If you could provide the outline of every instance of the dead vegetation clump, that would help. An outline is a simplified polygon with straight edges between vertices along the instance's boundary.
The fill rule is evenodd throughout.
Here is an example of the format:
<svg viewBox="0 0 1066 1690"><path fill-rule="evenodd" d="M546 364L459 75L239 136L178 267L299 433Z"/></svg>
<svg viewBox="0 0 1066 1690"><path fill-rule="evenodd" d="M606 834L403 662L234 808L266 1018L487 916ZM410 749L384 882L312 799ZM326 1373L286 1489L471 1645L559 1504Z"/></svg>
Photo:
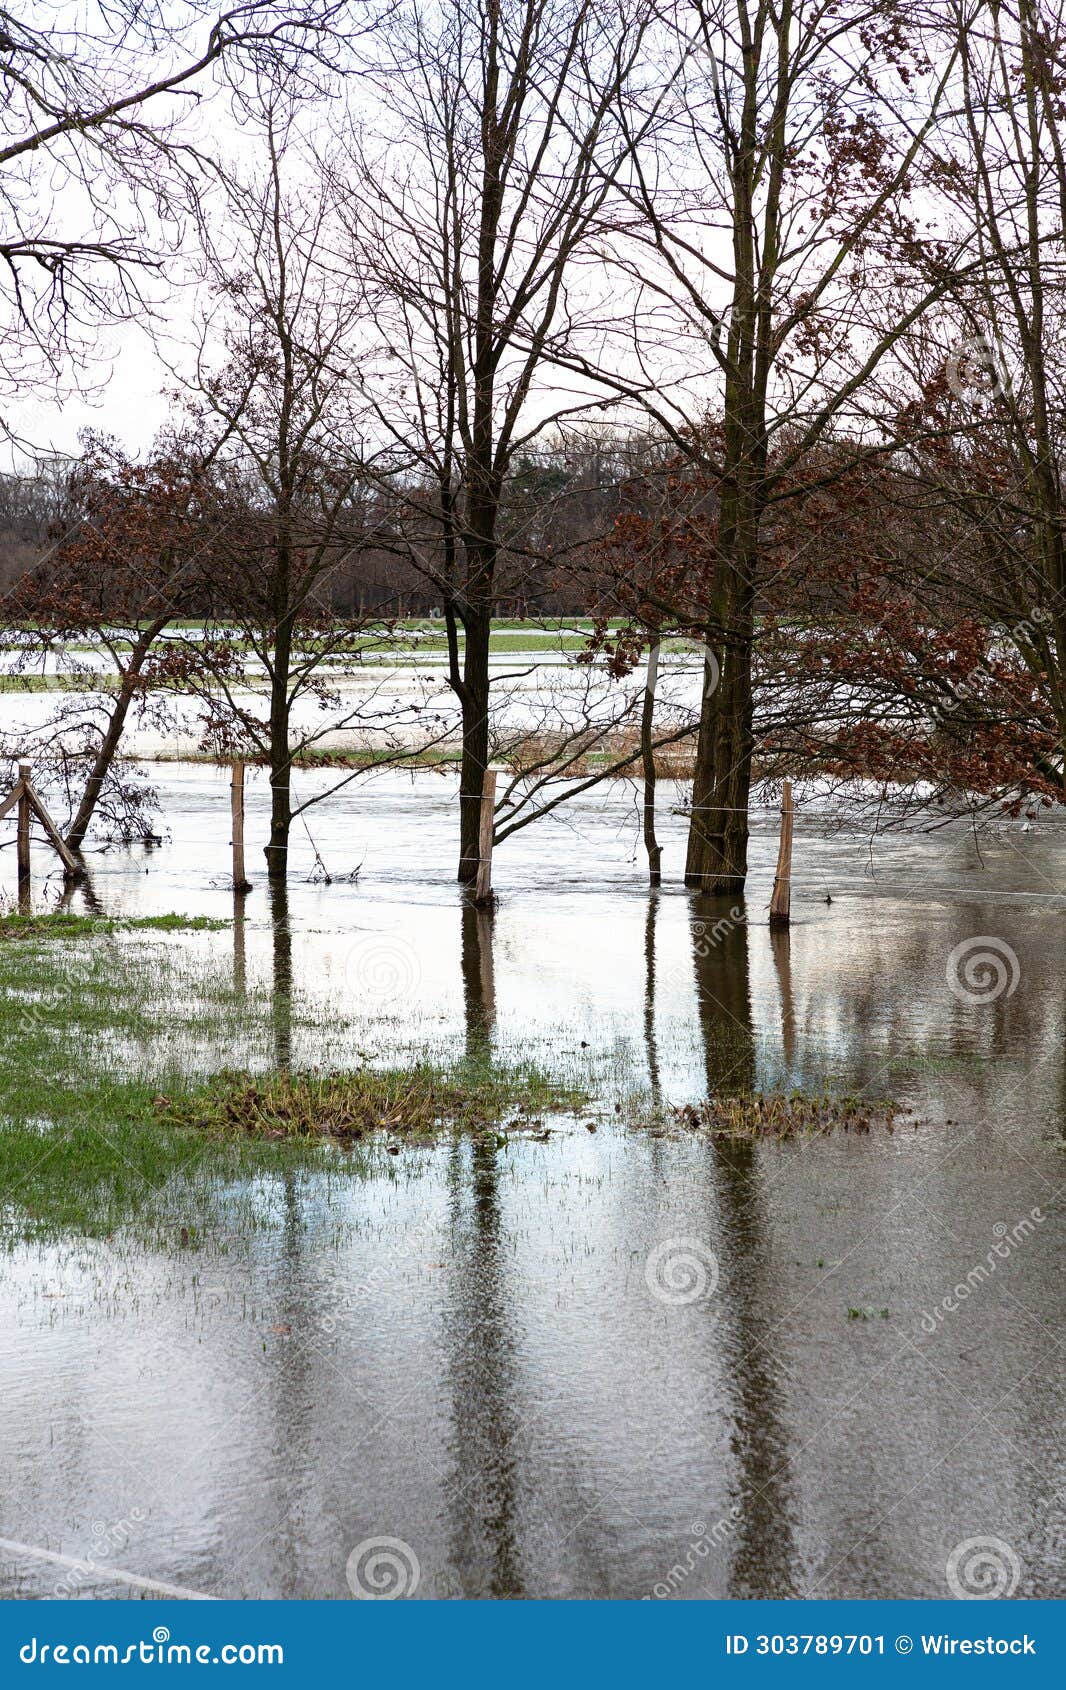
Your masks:
<svg viewBox="0 0 1066 1690"><path fill-rule="evenodd" d="M156 1112L167 1124L193 1128L212 1135L242 1135L267 1139L328 1139L352 1143L376 1134L408 1141L432 1141L443 1128L459 1129L476 1134L506 1126L510 1130L541 1128L543 1113L572 1111L584 1101L582 1094L552 1085L535 1074L506 1071L486 1072L437 1069L427 1065L400 1071L378 1070L279 1072L262 1075L223 1072L191 1096L175 1101L162 1095L156 1099Z"/></svg>
<svg viewBox="0 0 1066 1690"><path fill-rule="evenodd" d="M729 1096L714 1096L699 1104L686 1104L675 1108L672 1115L684 1127L713 1137L749 1140L770 1138L780 1141L828 1134L838 1130L865 1135L875 1126L892 1132L903 1115L909 1114L886 1100L864 1100L853 1097L822 1094L754 1092Z"/></svg>

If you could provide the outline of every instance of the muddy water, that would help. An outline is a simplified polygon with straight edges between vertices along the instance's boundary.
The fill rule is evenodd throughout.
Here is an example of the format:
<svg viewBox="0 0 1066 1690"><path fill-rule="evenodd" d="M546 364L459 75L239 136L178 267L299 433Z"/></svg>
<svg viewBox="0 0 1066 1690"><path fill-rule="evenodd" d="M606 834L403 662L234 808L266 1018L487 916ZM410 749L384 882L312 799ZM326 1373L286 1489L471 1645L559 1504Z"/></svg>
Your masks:
<svg viewBox="0 0 1066 1690"><path fill-rule="evenodd" d="M427 1048L528 1054L601 1090L608 1118L559 1124L548 1141L409 1152L342 1188L279 1180L254 1194L270 1222L212 1252L133 1250L121 1241L21 1246L0 1263L0 1537L220 1596L349 1598L346 1565L357 1546L388 1537L416 1597L942 1596L952 1551L978 1537L996 1546L955 1556L955 1582L988 1570L1019 1597L1066 1594L1063 1182L1066 836L1051 828L974 843L962 834L883 845L870 862L861 839L800 837L796 920L789 940L772 940L765 921L774 846L770 825L757 835L747 901L709 906L673 883L650 899L633 856L632 798L619 788L516 836L497 856L498 909L491 921L464 911L451 878L455 842L451 787L444 778L386 776L307 817L332 885L309 883L312 847L300 828L287 911L272 914L261 878L236 928L216 936L251 982L292 975L296 992L355 1010L359 1035L332 1042L296 1023L276 1033L296 1061ZM829 1075L914 1110L894 1131L743 1148L615 1127L609 1098L636 1087L681 1102L728 1084L816 1084ZM153 852L94 858L92 892L105 910L229 913L226 787L211 770L162 769L169 843ZM9 1596L123 1594L105 1573L79 1574L0 1547L0 1591ZM999 958L1003 990L961 978L951 953L976 937ZM681 818L664 819L667 873L681 865ZM252 783L249 854L264 832L262 787Z"/></svg>

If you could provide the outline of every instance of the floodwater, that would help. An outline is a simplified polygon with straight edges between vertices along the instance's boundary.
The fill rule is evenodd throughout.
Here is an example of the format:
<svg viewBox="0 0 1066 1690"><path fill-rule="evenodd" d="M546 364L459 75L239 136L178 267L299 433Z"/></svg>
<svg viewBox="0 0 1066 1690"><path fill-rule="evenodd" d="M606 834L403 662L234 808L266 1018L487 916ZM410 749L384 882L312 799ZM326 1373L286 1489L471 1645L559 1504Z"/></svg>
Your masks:
<svg viewBox="0 0 1066 1690"><path fill-rule="evenodd" d="M765 920L776 840L769 816L757 834L747 899L710 904L681 888L683 820L664 815L667 886L650 896L635 846L632 792L613 786L518 834L497 852L493 917L466 910L453 881L454 801L451 778L387 774L307 813L331 885L312 880L312 843L298 825L287 912L272 911L259 869L265 791L251 781L248 855L257 882L236 928L204 938L253 981L291 970L295 994L344 1004L362 1029L333 1042L295 1022L247 1060L343 1061L426 1049L520 1054L589 1078L604 1107L554 1126L549 1140L411 1150L337 1186L279 1179L256 1196L271 1220L211 1253L70 1238L18 1246L0 1261L0 1539L0 1591L8 1597L135 1595L104 1572L72 1572L28 1553L34 1548L219 1597L349 1597L378 1579L420 1598L939 1597L980 1585L1024 1598L1066 1595L1064 1300L1066 835L1053 826L974 840L963 830L868 844L800 819L792 934L772 938ZM155 850L92 857L92 893L105 911L229 914L227 786L217 770L176 764L158 770L169 842ZM827 1077L912 1109L892 1130L743 1145L615 1125L611 1098L636 1088L676 1104L736 1086L818 1085ZM995 964L966 973L975 949Z"/></svg>
<svg viewBox="0 0 1066 1690"><path fill-rule="evenodd" d="M328 680L334 696L327 719L315 694L301 691L291 709L291 732L322 748L345 750L458 744L461 713L438 652L396 659L373 654L339 673L324 664L319 677ZM494 737L563 732L582 724L601 728L636 719L642 698L643 674L619 681L558 651L494 652L489 659L493 690L491 721ZM195 755L203 739L205 708L191 693L168 695L165 715L150 714L130 721L122 741L125 753L139 757L178 759ZM0 735L12 746L40 731L58 712L76 709L83 694L64 690L41 692L12 691L0 694ZM703 661L701 653L667 653L660 671L658 723L693 717L702 684ZM233 700L239 707L262 719L267 707L261 686L234 687ZM33 675L53 677L68 672L70 657L60 649L36 664ZM114 673L102 653L87 651L77 657L83 675ZM559 636L522 630L523 642L546 641ZM13 668L14 659L0 652L0 677ZM245 669L250 678L261 672L261 665L250 659Z"/></svg>

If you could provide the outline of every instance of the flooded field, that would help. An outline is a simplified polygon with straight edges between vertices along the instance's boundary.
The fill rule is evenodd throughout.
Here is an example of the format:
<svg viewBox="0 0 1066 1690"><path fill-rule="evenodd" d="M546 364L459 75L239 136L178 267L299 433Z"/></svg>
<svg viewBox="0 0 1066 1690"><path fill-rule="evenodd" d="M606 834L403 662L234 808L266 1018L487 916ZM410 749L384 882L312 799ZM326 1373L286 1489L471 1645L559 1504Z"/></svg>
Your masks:
<svg viewBox="0 0 1066 1690"><path fill-rule="evenodd" d="M108 1027L62 1055L71 1068L164 1084L167 1071L472 1058L531 1063L588 1093L588 1106L517 1134L339 1156L335 1168L215 1178L210 1222L183 1226L183 1173L168 1174L165 1214L156 1226L35 1224L10 1188L0 1272L0 1595L143 1595L107 1569L217 1597L348 1597L391 1579L415 1597L941 1597L988 1577L1019 1598L1066 1593L1065 1189L1066 1185L1066 834L1053 826L974 839L964 830L869 844L800 819L792 934L771 937L766 916L777 837L773 816L757 834L746 901L712 903L681 888L684 819L663 815L666 886L650 895L636 844L633 792L615 783L506 841L493 868L500 903L491 917L465 907L454 879L455 803L449 776L388 774L348 790L295 828L288 900L271 900L260 868L266 789L251 779L248 830L254 890L234 911L225 774L175 763L156 770L168 839L158 849L90 855L91 881L71 906L138 918L175 911L223 921L218 931L116 935L102 956L115 996L167 994L150 1038L139 1025ZM727 1090L826 1085L897 1105L895 1123L805 1139L735 1143L695 1133L669 1111ZM60 896L35 851L37 905ZM47 1098L41 1105L42 1168L52 1152ZM3 850L0 886L14 893L13 850Z"/></svg>
<svg viewBox="0 0 1066 1690"><path fill-rule="evenodd" d="M347 750L401 744L408 747L458 743L461 712L446 678L446 651L440 625L428 623L388 635L368 635L364 651L323 667L334 697L327 724L316 697L302 690L294 702L291 725L294 737L310 735L321 749ZM510 624L494 630L490 662L493 734L497 739L539 731L559 731L581 722L603 726L639 708L643 675L614 681L574 660L593 632L590 621L569 625ZM14 744L39 732L56 714L77 703L78 688L100 688L104 699L116 683L114 658L96 643L77 647L64 642L31 657L17 644L0 645L0 735ZM178 758L196 755L203 737L204 705L192 692L168 691L165 712L131 722L123 748L137 757ZM704 653L688 641L667 642L660 683L660 716L698 706ZM233 699L254 713L265 710L262 660L243 647L243 683L233 688ZM201 641L204 629L193 626L172 630L159 640L157 654Z"/></svg>

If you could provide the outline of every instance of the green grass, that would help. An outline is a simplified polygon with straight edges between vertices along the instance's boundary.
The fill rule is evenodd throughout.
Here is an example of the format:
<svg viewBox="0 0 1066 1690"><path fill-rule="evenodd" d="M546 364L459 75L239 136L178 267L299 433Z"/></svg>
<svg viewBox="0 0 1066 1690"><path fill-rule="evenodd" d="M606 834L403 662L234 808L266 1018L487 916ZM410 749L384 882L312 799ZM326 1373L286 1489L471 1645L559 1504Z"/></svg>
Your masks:
<svg viewBox="0 0 1066 1690"><path fill-rule="evenodd" d="M152 929L170 937L187 926L181 916L111 924L88 918L43 918L17 943L0 945L0 1240L11 1242L28 1235L107 1234L131 1225L151 1238L169 1237L175 1228L209 1230L229 1181L261 1171L307 1165L308 1153L284 1145L220 1143L207 1147L202 1135L161 1124L155 1100L163 1086L175 1097L181 1087L195 1088L218 1061L218 1052L245 1040L269 1050L269 1017L263 993L238 994L217 950L213 924L194 924L192 949L151 942ZM55 944L55 936L79 929L80 944Z"/></svg>
<svg viewBox="0 0 1066 1690"><path fill-rule="evenodd" d="M413 749L398 759L396 751L388 748L368 748L349 749L321 746L309 747L295 755L292 760L295 767L334 767L360 769L394 765L404 768L415 767L443 768L461 762L461 750L438 745ZM191 760L183 755L182 761ZM261 760L245 759L250 762Z"/></svg>
<svg viewBox="0 0 1066 1690"><path fill-rule="evenodd" d="M11 694L84 691L91 692L115 690L118 682L112 677L105 675L91 677L79 673L73 674L0 674L0 693Z"/></svg>
<svg viewBox="0 0 1066 1690"><path fill-rule="evenodd" d="M171 933L180 931L213 932L228 928L230 922L204 917L194 917L173 913L142 917L112 918L61 911L32 914L22 914L12 911L0 915L0 940L58 939L62 940L87 939L139 931L156 931Z"/></svg>
<svg viewBox="0 0 1066 1690"><path fill-rule="evenodd" d="M236 972L229 943L218 944L217 922L174 916L117 922L55 915L4 919L8 937L23 923L18 943L0 945L0 1245L28 1238L124 1236L167 1248L218 1239L275 1224L279 1190L313 1175L328 1203L335 1189L368 1172L394 1172L391 1150L461 1132L504 1142L511 1131L536 1130L543 1114L577 1108L586 1095L574 1084L554 1084L528 1066L412 1059L407 1067L376 1068L352 1035L366 1032L330 1005L274 996L267 974ZM279 1070L280 1050L334 1047L342 1039L353 1053L351 1071ZM189 944L154 943L152 934L190 933ZM81 944L52 942L76 931Z"/></svg>
<svg viewBox="0 0 1066 1690"><path fill-rule="evenodd" d="M155 1242L191 1233L202 1237L219 1228L226 1185L259 1174L306 1170L315 1158L303 1147L282 1144L222 1142L206 1145L201 1135L165 1127L158 1120L153 1088L142 1082L97 1079L91 1087L67 1086L53 1087L41 1102L49 1114L42 1120L15 1116L0 1127L0 1241L9 1245L22 1239L74 1232L84 1236L109 1236L127 1228Z"/></svg>
<svg viewBox="0 0 1066 1690"><path fill-rule="evenodd" d="M397 623L393 631L379 634L368 630L363 646L362 664L353 658L337 667L339 679L364 667L405 665L425 659L442 662L447 652L447 640L442 620L413 619ZM490 651L503 655L522 654L541 657L582 651L594 624L578 617L531 622L500 620L493 624ZM26 693L83 691L108 692L118 687L114 673L95 674L77 670L45 675L29 673L0 674L0 693ZM62 648L67 657L74 658L100 651L100 646L78 640ZM189 632L202 628L202 622L181 621L171 624L172 633ZM253 648L246 641L236 636L229 643L232 648L250 655ZM192 690L169 682L161 689L180 693ZM0 653L20 650L18 646L0 641ZM462 628L458 633L460 650L466 646ZM252 684L261 677L251 676Z"/></svg>

